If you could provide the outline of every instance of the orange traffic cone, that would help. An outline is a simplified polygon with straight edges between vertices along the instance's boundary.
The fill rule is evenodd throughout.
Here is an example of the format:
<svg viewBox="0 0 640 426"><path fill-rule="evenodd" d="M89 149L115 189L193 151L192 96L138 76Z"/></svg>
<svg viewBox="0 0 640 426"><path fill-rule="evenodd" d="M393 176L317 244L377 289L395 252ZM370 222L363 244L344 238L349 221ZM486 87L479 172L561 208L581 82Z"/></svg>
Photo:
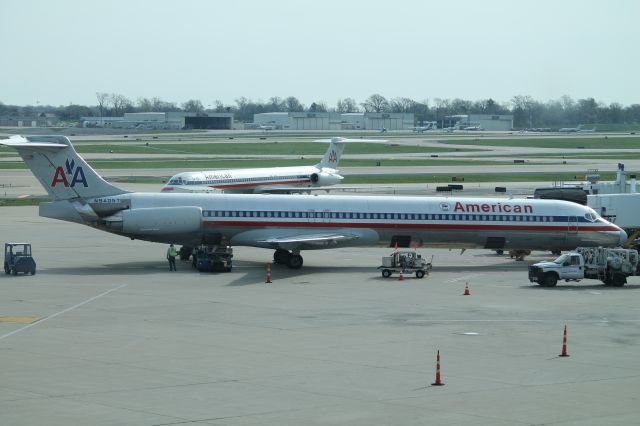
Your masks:
<svg viewBox="0 0 640 426"><path fill-rule="evenodd" d="M404 279L403 273L401 272L400 271L399 280L399 281L403 281Z"/></svg>
<svg viewBox="0 0 640 426"><path fill-rule="evenodd" d="M271 276L272 278L271 271L271 264L269 263L268 262L266 266L267 270L267 274L265 283L272 283Z"/></svg>
<svg viewBox="0 0 640 426"><path fill-rule="evenodd" d="M468 286L468 281L465 286L465 289L463 295L470 295L469 287Z"/></svg>
<svg viewBox="0 0 640 426"><path fill-rule="evenodd" d="M567 327L565 323L564 330L563 338L562 353L558 356L563 357L569 357L569 355L567 353Z"/></svg>
<svg viewBox="0 0 640 426"><path fill-rule="evenodd" d="M445 384L441 382L440 371L440 358L439 349L437 352L437 362L436 371L435 382L431 384L433 385L431 386L442 386Z"/></svg>

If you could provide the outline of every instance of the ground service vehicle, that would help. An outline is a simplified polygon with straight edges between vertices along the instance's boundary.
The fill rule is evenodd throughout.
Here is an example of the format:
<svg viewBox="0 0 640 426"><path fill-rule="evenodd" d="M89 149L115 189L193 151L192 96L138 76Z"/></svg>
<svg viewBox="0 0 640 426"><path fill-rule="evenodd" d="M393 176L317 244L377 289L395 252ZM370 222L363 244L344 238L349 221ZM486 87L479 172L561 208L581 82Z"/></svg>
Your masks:
<svg viewBox="0 0 640 426"><path fill-rule="evenodd" d="M432 268L432 263L427 261L419 254L417 254L415 250L397 250L389 256L382 257L382 265L377 268L382 270L382 275L385 279L389 277L394 273L411 274L415 273L416 278L423 278Z"/></svg>
<svg viewBox="0 0 640 426"><path fill-rule="evenodd" d="M36 271L36 264L31 253L31 244L27 243L5 243L4 271L7 274L17 275L18 271L27 274L35 275Z"/></svg>
<svg viewBox="0 0 640 426"><path fill-rule="evenodd" d="M207 249L198 251L196 258L196 269L201 272L230 272L232 269L233 248L226 246L222 247L218 247L212 250Z"/></svg>
<svg viewBox="0 0 640 426"><path fill-rule="evenodd" d="M575 251L564 254L551 262L540 262L529 266L529 281L536 282L543 286L555 286L558 280L573 281L579 281L583 279L592 279L601 280L604 284L612 286L623 286L627 281L627 276L638 275L640 266L638 256L638 251L631 249L595 247L597 248L579 247Z"/></svg>

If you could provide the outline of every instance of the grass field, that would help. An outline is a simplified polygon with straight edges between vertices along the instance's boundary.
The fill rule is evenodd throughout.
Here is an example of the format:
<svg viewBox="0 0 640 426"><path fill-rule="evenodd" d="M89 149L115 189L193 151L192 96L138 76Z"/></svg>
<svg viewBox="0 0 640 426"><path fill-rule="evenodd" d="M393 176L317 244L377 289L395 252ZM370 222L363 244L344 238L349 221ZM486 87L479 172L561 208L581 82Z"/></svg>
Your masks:
<svg viewBox="0 0 640 426"><path fill-rule="evenodd" d="M345 185L354 184L400 184L423 183L440 183L444 184L453 183L470 183L495 182L498 184L505 182L545 182L564 181L566 182L575 181L575 173L522 173L466 174L459 173L453 174L430 175L428 174L417 175L413 174L383 175L362 175L346 176L341 184ZM601 180L611 180L615 179L615 174L601 174ZM453 181L453 176L458 177L463 177L465 181Z"/></svg>
<svg viewBox="0 0 640 426"><path fill-rule="evenodd" d="M576 149L582 148L589 149L640 149L640 136L616 137L594 136L596 137L584 137L580 138L564 137L534 138L524 137L520 138L498 139L487 139L483 138L452 140L454 139L441 140L440 143L445 144L450 144L476 146L501 146L550 148L565 149L569 148Z"/></svg>
<svg viewBox="0 0 640 426"><path fill-rule="evenodd" d="M48 201L48 199L42 198L0 198L0 207L24 206L35 206L41 203L41 202Z"/></svg>
<svg viewBox="0 0 640 426"><path fill-rule="evenodd" d="M285 160L281 159L265 160L255 160L251 159L245 160L215 159L181 159L177 158L169 160L93 160L88 162L94 169L149 169L153 168L160 169L172 168L195 169L224 169L295 166L315 164L316 160ZM481 166L512 165L514 161L468 160L460 160L448 159L430 160L380 159L380 167L421 167L444 166ZM353 160L345 159L340 162L340 167L369 167L376 166L378 160ZM21 161L0 162L0 169L27 169L26 165ZM542 163L528 162L528 166Z"/></svg>
<svg viewBox="0 0 640 426"><path fill-rule="evenodd" d="M229 155L250 155L254 156L265 155L323 155L327 150L328 145L324 143L285 142L281 143L216 143L208 144L204 143L194 144L155 144L151 143L147 146L137 142L131 145L113 144L82 145L75 147L79 153L109 153L132 154L206 154ZM397 153L436 153L456 151L474 151L462 149L414 146L373 143L354 143L348 145L344 151L350 154L380 154L387 155Z"/></svg>

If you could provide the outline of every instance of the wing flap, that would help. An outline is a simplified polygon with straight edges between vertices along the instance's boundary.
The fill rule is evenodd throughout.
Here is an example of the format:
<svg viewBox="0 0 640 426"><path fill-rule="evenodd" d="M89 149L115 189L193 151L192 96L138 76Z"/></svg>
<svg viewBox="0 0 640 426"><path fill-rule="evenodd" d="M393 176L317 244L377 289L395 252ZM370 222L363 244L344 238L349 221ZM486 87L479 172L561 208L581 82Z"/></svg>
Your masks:
<svg viewBox="0 0 640 426"><path fill-rule="evenodd" d="M257 242L272 244L280 244L301 243L312 244L316 243L321 244L325 244L329 242L333 242L353 240L360 237L357 235L345 233L332 233L326 234L304 234L282 237L275 237L257 241Z"/></svg>

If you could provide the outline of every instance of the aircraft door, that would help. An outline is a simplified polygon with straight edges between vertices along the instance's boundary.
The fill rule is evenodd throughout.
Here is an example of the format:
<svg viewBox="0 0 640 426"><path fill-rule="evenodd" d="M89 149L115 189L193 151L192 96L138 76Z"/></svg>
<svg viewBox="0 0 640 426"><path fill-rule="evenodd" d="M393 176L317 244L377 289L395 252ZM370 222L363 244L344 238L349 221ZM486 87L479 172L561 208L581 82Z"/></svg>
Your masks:
<svg viewBox="0 0 640 426"><path fill-rule="evenodd" d="M326 209L323 212L323 222L327 223L331 222L331 214L330 210Z"/></svg>
<svg viewBox="0 0 640 426"><path fill-rule="evenodd" d="M316 213L314 209L309 209L307 213L308 222L313 223L316 221Z"/></svg>
<svg viewBox="0 0 640 426"><path fill-rule="evenodd" d="M569 216L568 221L568 234L577 234L578 230L578 220L576 216Z"/></svg>
<svg viewBox="0 0 640 426"><path fill-rule="evenodd" d="M584 277L584 273L583 268L580 263L580 255L574 254L563 264L564 268L564 276L568 279L581 279Z"/></svg>

